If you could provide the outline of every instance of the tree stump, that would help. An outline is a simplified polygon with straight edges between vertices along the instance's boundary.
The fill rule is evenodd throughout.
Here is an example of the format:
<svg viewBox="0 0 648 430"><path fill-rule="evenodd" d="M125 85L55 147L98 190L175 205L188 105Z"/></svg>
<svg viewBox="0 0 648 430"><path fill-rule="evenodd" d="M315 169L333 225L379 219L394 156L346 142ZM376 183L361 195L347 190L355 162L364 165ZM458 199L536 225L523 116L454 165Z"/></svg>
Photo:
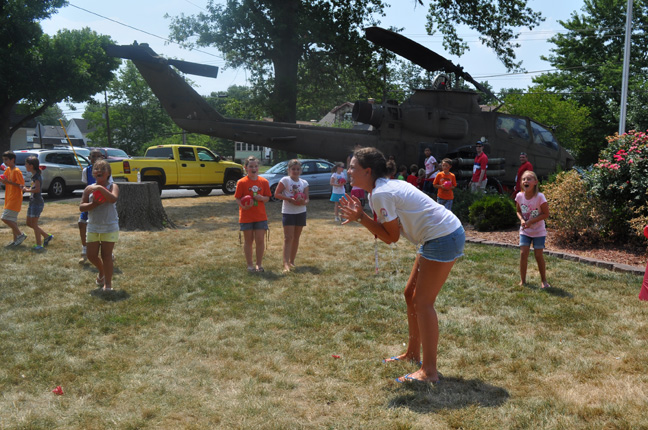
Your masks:
<svg viewBox="0 0 648 430"><path fill-rule="evenodd" d="M116 182L119 188L119 196L116 207L118 213L120 230L160 230L166 228L176 228L175 224L169 219L162 205L158 186L157 182L152 182L148 181L139 183L120 182Z"/></svg>

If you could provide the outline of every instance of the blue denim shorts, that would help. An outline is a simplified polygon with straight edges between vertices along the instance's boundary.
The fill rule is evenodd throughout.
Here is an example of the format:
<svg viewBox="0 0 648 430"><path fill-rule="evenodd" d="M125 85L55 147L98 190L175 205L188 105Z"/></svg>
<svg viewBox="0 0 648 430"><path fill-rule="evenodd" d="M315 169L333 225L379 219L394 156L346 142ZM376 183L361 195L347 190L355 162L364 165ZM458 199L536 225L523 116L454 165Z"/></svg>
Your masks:
<svg viewBox="0 0 648 430"><path fill-rule="evenodd" d="M546 236L538 237L531 237L521 234L520 235L520 247L529 247L532 243L534 249L545 249L545 242Z"/></svg>
<svg viewBox="0 0 648 430"><path fill-rule="evenodd" d="M282 214L282 220L283 226L306 226L307 212L301 212L303 213L291 214Z"/></svg>
<svg viewBox="0 0 648 430"><path fill-rule="evenodd" d="M451 262L464 255L465 233L463 227L459 227L453 232L445 236L427 241L419 247L418 253L424 258L428 260L442 262Z"/></svg>
<svg viewBox="0 0 648 430"><path fill-rule="evenodd" d="M266 220L262 221L246 223L239 223L240 225L240 231L255 230L268 230L268 222L269 221Z"/></svg>
<svg viewBox="0 0 648 430"><path fill-rule="evenodd" d="M44 203L42 202L32 202L30 201L27 212L27 217L32 218L39 218L44 208Z"/></svg>
<svg viewBox="0 0 648 430"><path fill-rule="evenodd" d="M453 201L452 199L448 200L442 199L438 197L437 198L437 203L444 206L447 210L451 210L452 209Z"/></svg>

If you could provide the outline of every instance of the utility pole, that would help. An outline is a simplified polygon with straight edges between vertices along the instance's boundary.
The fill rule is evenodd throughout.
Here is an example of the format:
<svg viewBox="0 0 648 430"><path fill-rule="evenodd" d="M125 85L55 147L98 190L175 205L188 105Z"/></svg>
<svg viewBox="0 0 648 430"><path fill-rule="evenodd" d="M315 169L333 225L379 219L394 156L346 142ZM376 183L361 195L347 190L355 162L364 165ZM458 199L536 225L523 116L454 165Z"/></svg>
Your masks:
<svg viewBox="0 0 648 430"><path fill-rule="evenodd" d="M104 90L105 102L105 115L106 125L107 135L108 147L112 147L113 146L111 140L111 132L109 118L109 110L106 90Z"/></svg>
<svg viewBox="0 0 648 430"><path fill-rule="evenodd" d="M625 41L624 55L622 80L621 99L620 117L619 126L619 135L625 133L626 114L629 70L629 66L631 51L632 18L633 0L627 0L627 9Z"/></svg>

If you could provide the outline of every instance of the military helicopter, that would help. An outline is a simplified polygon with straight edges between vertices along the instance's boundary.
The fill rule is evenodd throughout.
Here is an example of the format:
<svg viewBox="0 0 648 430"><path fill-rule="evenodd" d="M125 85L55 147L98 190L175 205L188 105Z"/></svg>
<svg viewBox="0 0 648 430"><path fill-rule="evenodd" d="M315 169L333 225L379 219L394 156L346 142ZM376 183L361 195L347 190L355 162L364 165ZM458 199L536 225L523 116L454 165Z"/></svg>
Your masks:
<svg viewBox="0 0 648 430"><path fill-rule="evenodd" d="M454 158L453 170L459 181L468 182L471 176L476 142L481 140L489 159L488 186L500 192L514 185L521 152L526 152L539 177L546 177L560 167L567 170L573 166L575 160L558 142L549 128L526 117L504 114L497 111L484 111L478 104L479 94L474 91L451 89L449 74L471 83L479 90L496 98L491 92L476 81L460 67L425 47L397 33L378 27L365 28L368 40L409 60L429 71L441 72L435 80L433 89L417 90L411 97L400 104L394 100L384 100L381 105L358 100L354 105L352 115L354 121L371 125L370 130L345 129L284 123L225 118L215 110L170 66L174 66L184 73L216 77L218 67L162 58L145 44L107 47L108 55L132 60L173 121L184 130L276 149L335 160L345 160L357 145L377 147L386 155L394 155L398 164L423 166L424 149L429 147L437 160Z"/></svg>

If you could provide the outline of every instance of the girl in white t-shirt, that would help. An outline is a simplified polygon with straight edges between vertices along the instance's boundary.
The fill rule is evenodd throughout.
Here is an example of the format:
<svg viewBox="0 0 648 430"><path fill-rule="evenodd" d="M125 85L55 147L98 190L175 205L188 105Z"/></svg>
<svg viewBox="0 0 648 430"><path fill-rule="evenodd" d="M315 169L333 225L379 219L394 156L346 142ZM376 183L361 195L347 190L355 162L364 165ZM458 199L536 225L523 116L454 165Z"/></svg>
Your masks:
<svg viewBox="0 0 648 430"><path fill-rule="evenodd" d="M334 202L335 206L334 211L335 221L340 222L339 211L339 200L344 196L345 192L346 176L344 172L344 164L341 162L337 162L333 168L333 171L330 180L330 184L332 187L332 191L330 201Z"/></svg>
<svg viewBox="0 0 648 430"><path fill-rule="evenodd" d="M343 215L346 219L345 224L351 221L359 222L378 238L389 244L398 241L401 235L419 247L405 291L409 332L409 342L406 353L383 360L387 362L409 360L418 363L423 352L422 367L416 372L397 378L397 382L418 381L435 383L439 381L439 374L437 370L438 321L434 303L457 258L463 255L465 233L460 222L455 215L434 201L420 190L403 181L387 180L389 167L383 154L375 148L362 148L354 153L348 172L352 185L360 187L369 193L369 203L376 216L376 221L362 210L359 199L346 195L340 202Z"/></svg>
<svg viewBox="0 0 648 430"><path fill-rule="evenodd" d="M519 285L525 285L526 281L527 267L528 258L531 244L533 244L535 257L537 262L542 284L542 289L551 287L546 278L546 267L543 255L543 250L545 246L546 230L544 221L549 215L548 203L544 195L539 192L538 181L536 174L532 171L527 171L522 174L521 184L522 190L517 194L515 198L517 210L517 215L520 221L520 276L521 280Z"/></svg>
<svg viewBox="0 0 648 430"><path fill-rule="evenodd" d="M300 178L301 170L301 163L298 159L289 160L287 170L288 176L283 177L278 184L275 193L275 198L282 200L282 212L284 235L283 260L283 273L289 273L295 266L295 260L303 227L306 226L306 206L309 201L309 186L308 182Z"/></svg>

